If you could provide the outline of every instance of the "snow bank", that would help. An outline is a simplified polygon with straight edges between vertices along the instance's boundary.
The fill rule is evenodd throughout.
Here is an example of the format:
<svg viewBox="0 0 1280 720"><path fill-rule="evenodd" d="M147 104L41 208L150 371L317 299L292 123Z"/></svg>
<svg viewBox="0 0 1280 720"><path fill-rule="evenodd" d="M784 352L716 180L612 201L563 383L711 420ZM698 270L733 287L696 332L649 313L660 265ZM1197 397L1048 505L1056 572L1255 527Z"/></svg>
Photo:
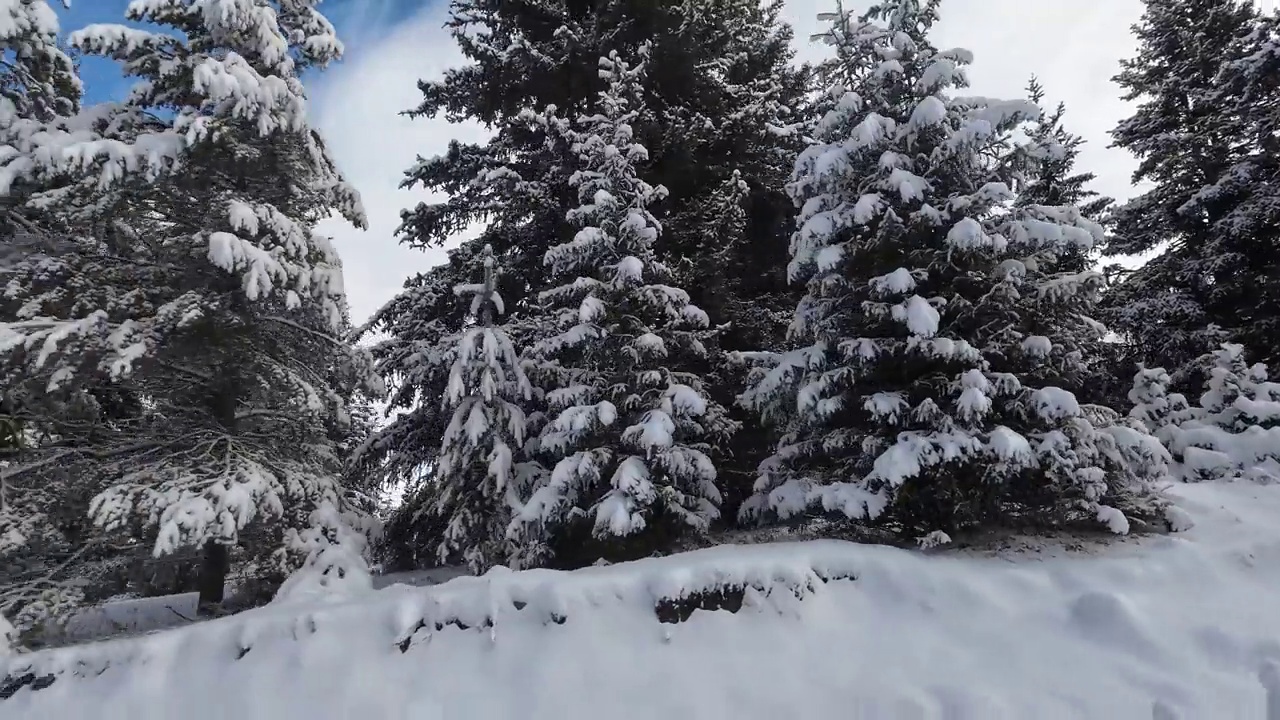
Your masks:
<svg viewBox="0 0 1280 720"><path fill-rule="evenodd" d="M145 632L178 627L194 621L197 617L198 593L184 593L175 595L118 600L87 608L77 613L59 630L50 634L46 639L60 644L105 638L117 635Z"/></svg>
<svg viewBox="0 0 1280 720"><path fill-rule="evenodd" d="M986 553L954 551L931 554L829 541L710 548L678 556L563 573L550 571L498 572L421 589L399 584L340 604L267 608L155 635L8 658L0 715L8 719L142 718L315 720L323 718L506 719L758 718L968 719L1151 718L1157 702L1164 718L1264 718L1265 698L1259 673L1280 655L1280 487L1239 483L1180 486L1172 491L1197 525L1187 533L1120 542L1094 554L1050 546ZM740 592L713 592L727 585L747 588Z"/></svg>

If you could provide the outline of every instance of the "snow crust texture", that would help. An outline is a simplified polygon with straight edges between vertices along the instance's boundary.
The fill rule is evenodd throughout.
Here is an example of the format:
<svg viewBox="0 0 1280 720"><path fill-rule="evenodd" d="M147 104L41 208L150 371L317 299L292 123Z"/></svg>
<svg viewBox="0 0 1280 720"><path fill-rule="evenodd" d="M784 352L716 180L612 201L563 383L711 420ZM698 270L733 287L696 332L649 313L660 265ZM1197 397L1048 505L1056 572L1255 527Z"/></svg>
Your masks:
<svg viewBox="0 0 1280 720"><path fill-rule="evenodd" d="M701 718L851 717L860 719L1264 718L1266 696L1258 674L1280 659L1280 531L1271 520L1280 509L1280 488L1241 482L1182 485L1171 492L1197 525L1185 533L1111 545L1092 554L1048 544L1020 550L923 553L831 541L713 548L682 555L571 572L497 570L430 588L396 586L335 603L270 607L157 635L6 658L9 698L0 701L0 716L15 720L42 718L258 718L280 720L331 718ZM746 586L738 610L655 612L656 604L729 585ZM13 679L27 675L44 680L15 690Z"/></svg>

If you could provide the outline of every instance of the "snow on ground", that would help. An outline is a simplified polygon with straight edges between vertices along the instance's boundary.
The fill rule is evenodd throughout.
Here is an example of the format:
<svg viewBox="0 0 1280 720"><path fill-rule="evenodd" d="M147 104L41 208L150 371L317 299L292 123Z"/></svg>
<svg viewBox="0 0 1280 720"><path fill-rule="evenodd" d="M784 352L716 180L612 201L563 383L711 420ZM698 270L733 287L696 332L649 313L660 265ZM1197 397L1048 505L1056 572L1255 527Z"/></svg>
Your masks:
<svg viewBox="0 0 1280 720"><path fill-rule="evenodd" d="M100 718L319 720L330 718L559 720L849 718L860 720L1250 719L1267 717L1259 670L1280 654L1280 487L1237 484L1182 485L1173 491L1198 525L1185 533L1122 543L1100 552L1028 551L926 553L829 541L717 547L676 556L565 573L539 571L461 578L430 588L395 585L358 599L304 607L269 607L168 632L8 658L8 677L54 675L53 683L37 691L25 686L0 704L4 720ZM657 622L654 600L728 583L750 585L739 611L696 611L682 623Z"/></svg>
<svg viewBox="0 0 1280 720"><path fill-rule="evenodd" d="M372 578L374 589L381 589L395 585L406 585L414 587L427 587L439 584L460 577L468 575L467 569L463 567L441 567L412 571L388 573L374 576Z"/></svg>
<svg viewBox="0 0 1280 720"><path fill-rule="evenodd" d="M163 596L114 600L80 610L63 626L48 632L41 640L44 644L57 646L134 635L179 627L199 620L197 610L199 594L193 592ZM442 567L412 571L381 574L372 576L374 589L380 589L394 585L425 587L436 585L467 574L466 568L457 567ZM233 583L228 585L228 592L234 594L238 587Z"/></svg>
<svg viewBox="0 0 1280 720"><path fill-rule="evenodd" d="M191 622L197 617L198 593L186 593L174 595L112 601L81 611L74 615L60 631L51 634L46 640L62 644L178 627Z"/></svg>

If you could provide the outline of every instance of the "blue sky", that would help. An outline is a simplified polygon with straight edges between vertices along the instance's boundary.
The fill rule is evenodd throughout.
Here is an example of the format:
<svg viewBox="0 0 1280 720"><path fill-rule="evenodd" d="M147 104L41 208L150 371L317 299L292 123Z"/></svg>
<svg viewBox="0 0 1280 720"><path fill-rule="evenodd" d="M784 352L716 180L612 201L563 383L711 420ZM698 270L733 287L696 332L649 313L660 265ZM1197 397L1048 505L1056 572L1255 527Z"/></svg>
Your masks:
<svg viewBox="0 0 1280 720"><path fill-rule="evenodd" d="M401 23L444 0L326 0L320 7L334 24L348 46L347 59L353 59L372 48ZM72 0L72 8L63 11L59 2L50 3L60 12L62 28L69 32L92 23L124 23L124 14L130 0ZM129 86L115 62L89 57L82 60L81 74L85 87L85 102L90 103L120 97Z"/></svg>

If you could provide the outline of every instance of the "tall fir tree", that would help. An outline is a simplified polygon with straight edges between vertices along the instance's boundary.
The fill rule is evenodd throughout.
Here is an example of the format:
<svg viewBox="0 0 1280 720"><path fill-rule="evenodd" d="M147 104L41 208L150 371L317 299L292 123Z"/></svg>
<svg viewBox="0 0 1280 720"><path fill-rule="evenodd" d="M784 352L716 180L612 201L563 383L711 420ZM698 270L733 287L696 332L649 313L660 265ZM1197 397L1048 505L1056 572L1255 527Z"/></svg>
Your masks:
<svg viewBox="0 0 1280 720"><path fill-rule="evenodd" d="M1067 205L1077 207L1086 218L1101 218L1114 203L1113 199L1101 195L1087 186L1097 178L1093 172L1076 172L1076 165L1085 139L1067 129L1065 122L1067 106L1060 102L1049 112L1044 107L1045 89L1038 79L1032 78L1027 87L1028 99L1040 109L1040 115L1030 123L1027 133L1033 153L1028 159L1024 182L1018 189L1017 203L1021 206L1037 205L1060 206ZM1094 259L1081 252L1078 258L1063 257L1059 263L1062 268L1082 271L1092 267Z"/></svg>
<svg viewBox="0 0 1280 720"><path fill-rule="evenodd" d="M1250 0L1148 0L1143 16L1133 29L1139 44L1137 56L1124 62L1115 80L1137 109L1113 130L1114 145L1132 152L1140 160L1133 182L1151 184L1151 188L1117 208L1113 214L1115 236L1107 250L1113 254L1156 254L1125 278L1108 297L1108 320L1129 339L1139 362L1166 367L1178 382L1196 385L1195 360L1225 340L1240 340L1258 360L1274 357L1277 257L1273 208L1267 210L1268 176L1274 176L1276 164L1256 121L1274 101L1261 84L1228 70L1260 50L1259 12Z"/></svg>
<svg viewBox="0 0 1280 720"><path fill-rule="evenodd" d="M1218 266L1230 269L1216 273L1213 300L1233 314L1232 337L1253 360L1276 365L1280 360L1275 338L1280 337L1280 188L1280 117L1275 108L1280 99L1280 8L1275 9L1237 36L1215 80L1216 92L1210 94L1209 103L1220 108L1228 123L1226 133L1235 140L1230 167L1179 210L1183 213L1212 220L1213 244L1208 247ZM1219 282L1224 275L1229 282Z"/></svg>
<svg viewBox="0 0 1280 720"><path fill-rule="evenodd" d="M796 309L792 332L801 349L773 356L743 398L785 431L776 455L765 463L744 517L792 516L815 509L888 526L933 544L960 530L1019 516L1055 521L1081 514L1126 533L1125 509L1140 507L1148 497L1160 450L1156 440L1120 423L1115 411L1082 405L1054 379L1080 363L1081 335L1099 331L1081 318L1102 282L1096 271L1056 273L1054 264L1069 251L1087 249L1104 238L1100 227L1069 206L1018 205L1015 194L1022 158L1043 150L1018 148L1011 140L1013 129L1039 115L1033 103L958 96L972 54L964 50L937 50L928 39L938 15L938 1L892 0L875 4L862 18L836 12L825 38L837 51L824 76L832 83L827 112L817 126L817 143L800 155L789 189L800 211L789 272L808 292Z"/></svg>
<svg viewBox="0 0 1280 720"><path fill-rule="evenodd" d="M438 460L433 470L430 513L439 518L444 532L436 552L440 563L461 560L477 575L496 565L509 564L518 553L507 531L540 468L522 460L528 425L522 405L530 400L533 391L512 341L494 322L505 310L503 298L497 291L498 270L490 247L483 252L484 282L457 286L455 293L472 298L469 313L476 324L465 329L453 350L445 404L452 416L442 435Z"/></svg>
<svg viewBox="0 0 1280 720"><path fill-rule="evenodd" d="M749 0L684 0L676 4L625 0L591 3L564 0L506 3L459 0L451 5L450 29L471 64L449 72L441 80L421 83L423 102L412 115L479 120L494 131L483 145L453 144L443 156L421 160L407 175L406 185L448 193L447 201L421 204L405 213L399 236L413 246L438 247L472 224L483 224L481 236L463 243L447 264L410 281L402 295L380 311L370 326L391 336L375 350L383 376L393 380L394 406L403 411L371 445L366 460L396 484L429 475L436 444L422 441L448 421L437 409L445 385L432 351L437 338L454 338L465 321L465 307L452 298L450 288L476 273L479 248L490 244L504 266L503 293L530 300L553 285L542 259L547 249L572 237L577 230L564 218L578 200L569 180L579 161L564 137L562 122L593 106L604 85L594 62L613 49L626 54L648 41L661 62L650 69L632 127L637 141L649 149L648 180L669 187L669 195L654 212L667 218L657 252L721 329L717 342L727 350L774 346L785 333L785 309L797 299L780 269L786 248L782 242L794 211L781 189L801 140L795 127L806 88L807 70L791 66L790 29L778 20L782 2ZM518 346L546 337L548 323L535 303L514 301L504 324ZM718 454L737 478L758 461L762 435L758 428L723 444ZM713 397L725 404L736 394L740 378L713 353L687 370L706 373ZM541 423L543 406L537 377L530 420ZM401 516L392 525L408 532L413 523Z"/></svg>
<svg viewBox="0 0 1280 720"><path fill-rule="evenodd" d="M600 95L598 110L576 122L571 134L583 167L571 179L582 203L567 216L580 229L570 241L550 248L544 261L560 284L540 294L553 311L560 332L531 346L532 361L556 379L546 399L554 415L539 438L539 450L554 460L554 467L530 497L515 525L545 537L545 546L562 563L585 542L583 530L600 539L635 539L630 547L595 551L611 559L663 548L665 539L687 528L704 532L719 515L720 495L707 441L732 429L723 410L709 400L698 376L682 369L681 355L705 356L706 313L690 303L689 293L671 285L671 272L654 251L662 228L647 207L667 193L664 187L650 185L638 176L649 154L634 138L631 122L637 117L649 47L641 46L640 63L632 67L615 52L600 60L600 76L610 84Z"/></svg>
<svg viewBox="0 0 1280 720"><path fill-rule="evenodd" d="M9 169L11 182L46 184L31 204L54 210L75 235L75 250L22 266L8 286L21 307L16 320L4 323L3 361L9 382L40 390L44 402L62 402L105 380L142 398L144 411L122 423L96 429L92 444L51 443L17 471L33 479L52 471L77 473L103 486L91 509L96 523L108 529L155 525L155 554L192 546L204 548L200 601L208 609L221 603L232 551L281 573L302 564L359 562L359 558L326 549L360 523L342 485L337 442L349 425L347 402L355 391L381 392L369 358L343 338L345 304L339 257L314 225L335 210L363 227L359 198L336 170L317 134L308 126L301 72L337 59L343 47L313 2L172 0L130 5L127 19L157 25L157 30L97 24L72 35L81 51L117 59L138 82L125 102L95 105L69 121L52 123Z"/></svg>

